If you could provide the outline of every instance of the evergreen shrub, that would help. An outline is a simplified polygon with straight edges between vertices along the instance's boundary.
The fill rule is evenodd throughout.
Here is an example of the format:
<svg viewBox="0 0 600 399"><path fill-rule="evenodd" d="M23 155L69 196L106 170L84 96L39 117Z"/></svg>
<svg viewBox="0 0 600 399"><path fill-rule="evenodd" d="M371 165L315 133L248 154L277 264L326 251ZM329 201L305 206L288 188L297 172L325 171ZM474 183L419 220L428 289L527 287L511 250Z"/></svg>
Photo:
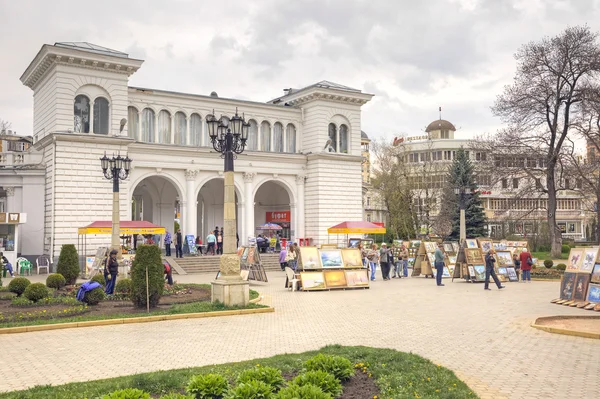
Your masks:
<svg viewBox="0 0 600 399"><path fill-rule="evenodd" d="M549 259L545 260L544 261L544 266L548 269L552 268L553 266L553 261Z"/></svg>
<svg viewBox="0 0 600 399"><path fill-rule="evenodd" d="M97 287L92 290L85 293L83 300L83 302L88 304L89 305L96 305L105 299L105 295L104 291L102 287Z"/></svg>
<svg viewBox="0 0 600 399"><path fill-rule="evenodd" d="M564 271L566 270L566 264L561 263L556 266L556 268L557 270Z"/></svg>
<svg viewBox="0 0 600 399"><path fill-rule="evenodd" d="M99 273L92 277L90 281L96 282L100 284L101 286L106 287L106 282L103 274Z"/></svg>
<svg viewBox="0 0 600 399"><path fill-rule="evenodd" d="M78 255L74 244L66 244L62 246L57 265L57 273L63 275L68 285L72 285L75 284L76 280L80 273L79 263L78 259Z"/></svg>
<svg viewBox="0 0 600 399"><path fill-rule="evenodd" d="M128 278L118 279L116 286L115 287L115 293L120 294L130 294L131 292L132 283L131 279Z"/></svg>
<svg viewBox="0 0 600 399"><path fill-rule="evenodd" d="M14 293L18 295L16 296L21 296L24 292L27 287L27 286L31 284L29 280L27 278L21 277L16 277L9 282L8 289L9 291Z"/></svg>
<svg viewBox="0 0 600 399"><path fill-rule="evenodd" d="M33 302L36 302L49 296L49 291L45 284L41 283L32 283L34 284L29 284L23 293L23 296Z"/></svg>
<svg viewBox="0 0 600 399"><path fill-rule="evenodd" d="M135 306L142 308L146 307L147 302L146 279L146 267L148 270L148 280L150 307L156 307L158 304L163 292L164 282L164 267L161 260L161 255L160 248L155 245L142 245L137 247L136 256L133 263L131 273L132 288L131 289L131 298Z"/></svg>
<svg viewBox="0 0 600 399"><path fill-rule="evenodd" d="M46 286L50 288L56 289L60 289L64 287L66 284L66 279L61 274L57 273L49 274L46 280Z"/></svg>

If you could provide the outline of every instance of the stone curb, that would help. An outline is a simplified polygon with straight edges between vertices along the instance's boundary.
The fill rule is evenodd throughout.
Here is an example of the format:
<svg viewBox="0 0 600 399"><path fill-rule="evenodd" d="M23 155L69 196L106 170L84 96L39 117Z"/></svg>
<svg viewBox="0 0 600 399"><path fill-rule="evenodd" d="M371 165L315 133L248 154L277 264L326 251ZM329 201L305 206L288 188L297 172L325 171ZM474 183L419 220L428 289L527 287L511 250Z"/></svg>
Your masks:
<svg viewBox="0 0 600 399"><path fill-rule="evenodd" d="M31 326L13 327L0 329L0 335L5 334L10 334L39 331L85 327L104 326L122 324L143 323L160 321L216 317L224 316L241 315L264 313L270 313L276 310L272 307L267 308L231 310L210 312L177 314L130 318L76 322L57 324L35 325Z"/></svg>
<svg viewBox="0 0 600 399"><path fill-rule="evenodd" d="M559 334L563 335L583 337L585 338L600 339L600 333L595 333L576 330L565 329L536 324L536 322L531 324L531 327L551 333Z"/></svg>

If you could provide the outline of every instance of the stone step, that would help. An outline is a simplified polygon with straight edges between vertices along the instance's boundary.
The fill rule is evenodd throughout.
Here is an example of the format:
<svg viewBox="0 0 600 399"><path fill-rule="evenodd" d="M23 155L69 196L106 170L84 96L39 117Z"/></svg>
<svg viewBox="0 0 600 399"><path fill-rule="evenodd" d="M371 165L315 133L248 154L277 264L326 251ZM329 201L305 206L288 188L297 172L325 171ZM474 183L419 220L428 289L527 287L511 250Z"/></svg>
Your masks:
<svg viewBox="0 0 600 399"><path fill-rule="evenodd" d="M220 256L217 255L213 256L210 255L206 256L189 256L176 259L178 266L186 272L191 274L198 273L218 273L220 266ZM280 271L279 258L279 254L261 254L261 261L265 271Z"/></svg>

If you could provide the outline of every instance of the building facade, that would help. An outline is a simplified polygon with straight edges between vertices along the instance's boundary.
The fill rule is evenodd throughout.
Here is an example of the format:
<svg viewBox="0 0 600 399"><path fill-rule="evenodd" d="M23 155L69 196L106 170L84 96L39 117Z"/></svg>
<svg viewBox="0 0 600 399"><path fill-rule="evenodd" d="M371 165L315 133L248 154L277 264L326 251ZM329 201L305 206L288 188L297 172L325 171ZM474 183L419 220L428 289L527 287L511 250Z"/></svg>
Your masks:
<svg viewBox="0 0 600 399"><path fill-rule="evenodd" d="M456 129L453 124L445 120L440 119L429 124L422 135L407 137L398 137L394 141L401 162L405 163L410 173L409 181L415 195L415 207L419 214L419 218L435 230L435 219L440 209L442 188L445 184L447 173L457 150L463 146L477 171L489 170L489 165L493 166L495 162L514 162L542 167L539 163L544 161L535 159L523 160L491 160L489 152L473 150L471 140L455 138ZM509 235L527 236L539 231L540 227L547 218L546 211L547 197L536 193L527 194L530 183L525 176L494 176L488 172L478 172L476 179L488 223L488 234L493 237L501 238ZM556 216L564 238L583 240L587 239L592 218L586 208L583 196L575 187L577 183L573 179L572 190L559 191ZM487 169L477 166L487 162Z"/></svg>
<svg viewBox="0 0 600 399"><path fill-rule="evenodd" d="M58 43L43 46L21 77L21 82L33 90L34 106L33 146L44 168L43 195L39 196L43 213L43 252L56 255L63 244L77 242L77 228L98 220L110 220L112 205L112 185L103 178L98 159L104 154L127 154L133 161L129 178L120 185L120 211L122 220L146 220L172 230L177 219L184 233L204 237L215 227L223 225L223 159L212 148L206 128L206 116L214 112L216 116L230 117L236 113L243 113L250 126L246 151L235 160L235 182L237 213L237 226L241 245L257 233L256 226L274 219L283 224L290 239L311 237L315 245L327 239L327 228L342 221L361 219L363 210L361 199L361 107L373 96L352 88L325 81L300 89L285 90L284 95L266 103L221 98L214 92L207 96L128 86L128 78L142 66L144 61L130 58L127 54L86 43ZM91 247L109 242L110 237L89 237Z"/></svg>
<svg viewBox="0 0 600 399"><path fill-rule="evenodd" d="M367 134L363 131L361 135L362 158L363 156L362 167L363 202L364 213L363 211L363 220L374 223L379 223L386 224L387 216L387 210L378 191L374 189L371 183L371 162L370 145L371 141Z"/></svg>

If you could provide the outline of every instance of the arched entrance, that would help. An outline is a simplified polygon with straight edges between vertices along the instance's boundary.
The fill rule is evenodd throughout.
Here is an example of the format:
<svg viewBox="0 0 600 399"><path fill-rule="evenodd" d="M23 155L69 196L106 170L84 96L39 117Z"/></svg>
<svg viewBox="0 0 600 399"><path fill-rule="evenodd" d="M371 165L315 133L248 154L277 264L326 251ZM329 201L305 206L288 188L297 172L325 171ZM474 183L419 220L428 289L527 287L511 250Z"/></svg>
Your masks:
<svg viewBox="0 0 600 399"><path fill-rule="evenodd" d="M181 194L176 185L166 178L161 176L151 176L145 178L138 183L134 189L131 200L132 214L132 220L145 220L166 228L173 233L175 226L175 222L181 223Z"/></svg>
<svg viewBox="0 0 600 399"><path fill-rule="evenodd" d="M197 200L197 222L198 236L199 234L204 242L208 234L217 226L221 229L224 223L224 180L221 178L214 178L203 184L198 193ZM241 213L239 201L239 194L236 186L235 194L236 210L236 222L238 235L242 238L241 221Z"/></svg>
<svg viewBox="0 0 600 399"><path fill-rule="evenodd" d="M292 221L293 215L290 195L286 187L279 183L274 181L267 181L259 186L254 197L254 216L255 226L251 227L254 229L258 226L268 222L274 223L279 225L284 228L280 232L282 237L290 239L292 235ZM255 231L256 234L269 233L262 231Z"/></svg>

